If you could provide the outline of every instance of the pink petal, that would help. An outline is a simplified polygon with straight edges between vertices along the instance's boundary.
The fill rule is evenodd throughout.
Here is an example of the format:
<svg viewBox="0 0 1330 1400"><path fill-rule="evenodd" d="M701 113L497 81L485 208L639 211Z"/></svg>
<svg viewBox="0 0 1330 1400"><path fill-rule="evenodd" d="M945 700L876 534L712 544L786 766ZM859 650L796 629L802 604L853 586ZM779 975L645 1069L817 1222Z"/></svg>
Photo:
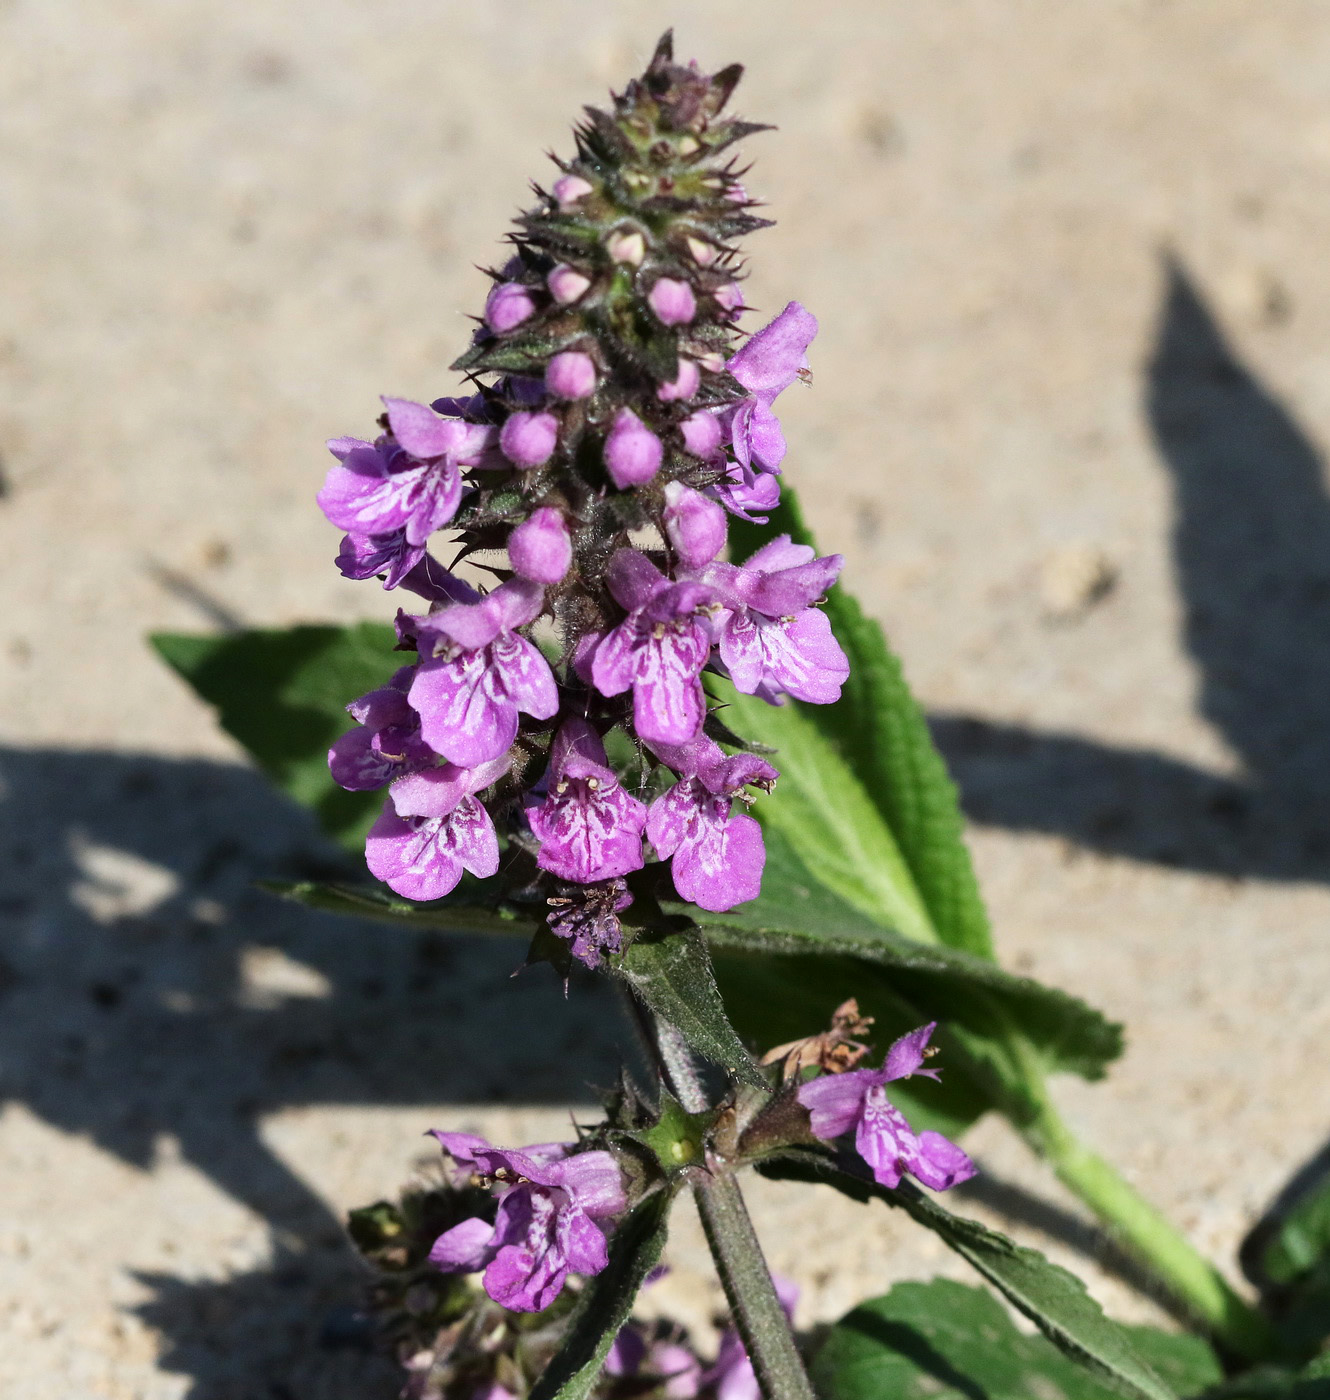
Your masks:
<svg viewBox="0 0 1330 1400"><path fill-rule="evenodd" d="M430 1261L445 1272L469 1272L480 1268L488 1261L495 1227L480 1218L471 1218L461 1222L440 1236L430 1251Z"/></svg>
<svg viewBox="0 0 1330 1400"><path fill-rule="evenodd" d="M384 396L382 400L386 407L391 430L398 443L414 458L426 460L441 456L465 440L465 425L455 420L442 420L431 408L417 402Z"/></svg>
<svg viewBox="0 0 1330 1400"><path fill-rule="evenodd" d="M797 1092L798 1101L810 1111L812 1131L819 1138L830 1141L840 1136L854 1126L861 1114L865 1096L876 1080L876 1071L860 1070L836 1075L826 1075L803 1084Z"/></svg>

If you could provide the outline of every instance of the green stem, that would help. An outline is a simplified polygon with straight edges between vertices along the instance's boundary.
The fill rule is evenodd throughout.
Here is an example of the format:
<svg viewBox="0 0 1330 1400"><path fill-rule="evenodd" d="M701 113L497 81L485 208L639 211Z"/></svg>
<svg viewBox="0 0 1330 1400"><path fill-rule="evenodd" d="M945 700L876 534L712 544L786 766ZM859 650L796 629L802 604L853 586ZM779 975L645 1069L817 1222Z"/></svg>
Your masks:
<svg viewBox="0 0 1330 1400"><path fill-rule="evenodd" d="M1017 1124L1032 1147L1052 1165L1059 1179L1102 1220L1125 1245L1150 1268L1172 1294L1220 1343L1244 1358L1257 1359L1270 1355L1273 1340L1267 1321L1234 1291L1218 1270L1181 1235L1170 1222L1121 1177L1111 1165L1080 1142L1049 1099L1041 1075L1032 1075L1028 1081L1035 1107L1034 1117Z"/></svg>
<svg viewBox="0 0 1330 1400"><path fill-rule="evenodd" d="M704 1230L736 1325L752 1364L764 1400L816 1400L749 1216L737 1179L730 1172L704 1178L693 1189Z"/></svg>

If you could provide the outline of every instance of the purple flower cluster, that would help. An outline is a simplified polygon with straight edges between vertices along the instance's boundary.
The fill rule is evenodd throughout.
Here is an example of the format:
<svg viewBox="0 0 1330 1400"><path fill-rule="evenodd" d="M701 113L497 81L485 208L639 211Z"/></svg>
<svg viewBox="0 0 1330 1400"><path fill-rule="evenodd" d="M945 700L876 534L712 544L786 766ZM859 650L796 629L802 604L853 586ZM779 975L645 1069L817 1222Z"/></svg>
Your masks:
<svg viewBox="0 0 1330 1400"><path fill-rule="evenodd" d="M609 1152L595 1150L576 1152L571 1144L542 1144L521 1150L496 1149L478 1135L437 1132L433 1134L457 1166L459 1185L471 1180L494 1186L499 1199L494 1222L473 1216L439 1236L430 1254L431 1263L445 1272L483 1272L483 1285L491 1298L512 1311L539 1312L554 1302L570 1273L589 1275L601 1271L608 1262L606 1235L600 1222L624 1212L627 1205L620 1169Z"/></svg>
<svg viewBox="0 0 1330 1400"><path fill-rule="evenodd" d="M817 320L796 302L739 345L742 264L730 238L760 226L724 152L741 126L719 115L733 81L655 59L649 103L632 84L611 117L627 132L658 121L662 137L642 164L636 138L618 148L627 169L616 182L582 147L538 208L522 217L515 257L495 274L473 346L459 361L477 392L424 404L388 397L374 439L338 438L319 505L344 536L337 562L344 575L410 591L428 602L427 613L398 613L400 648L416 656L385 685L348 706L359 727L336 741L328 757L335 780L354 791L387 787L387 802L366 843L369 869L402 896L423 900L446 896L463 878L512 871L512 888L544 890L552 930L590 967L621 948L619 914L632 901L624 880L651 860L668 863L678 895L721 912L758 895L765 857L761 830L741 805L778 778L772 765L743 753L727 756L708 729L705 672L727 675L739 691L778 704L787 696L815 704L837 700L849 666L818 606L842 565L780 535L741 562L726 559L728 517L758 520L777 503L785 441L772 404L806 369ZM499 579L487 593L461 579L428 551L446 533L459 560L474 555ZM625 213L624 189L642 189L643 215ZM661 162L664 147L678 152L674 175Z"/></svg>

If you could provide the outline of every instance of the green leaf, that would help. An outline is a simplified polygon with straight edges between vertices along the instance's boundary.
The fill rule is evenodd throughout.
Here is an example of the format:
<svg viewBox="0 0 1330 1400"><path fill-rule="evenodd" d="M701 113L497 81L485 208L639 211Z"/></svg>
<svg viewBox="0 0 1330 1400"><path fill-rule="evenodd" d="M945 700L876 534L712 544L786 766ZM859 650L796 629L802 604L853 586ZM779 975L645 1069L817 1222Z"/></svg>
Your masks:
<svg viewBox="0 0 1330 1400"><path fill-rule="evenodd" d="M542 924L533 916L513 907L497 905L483 894L478 881L473 888L438 901L418 904L394 897L379 887L271 879L258 881L258 886L280 897L325 912L377 920L417 928L440 929L457 933L529 938Z"/></svg>
<svg viewBox="0 0 1330 1400"><path fill-rule="evenodd" d="M1174 1392L1155 1374L1135 1350L1126 1332L1106 1317L1080 1281L1035 1250L1021 1246L976 1221L954 1215L906 1180L893 1190L879 1186L872 1179L841 1167L828 1150L797 1150L758 1169L775 1178L825 1182L857 1200L878 1199L904 1211L963 1257L1019 1311L1028 1317L1059 1350L1137 1400L1175 1400Z"/></svg>
<svg viewBox="0 0 1330 1400"><path fill-rule="evenodd" d="M351 793L335 785L327 769L327 752L332 742L353 724L344 707L350 700L386 682L404 661L394 650L395 637L391 627L366 623L350 627L301 626L283 630L257 630L217 636L158 633L149 638L160 655L216 710L222 727L250 753L266 774L295 800L314 810L325 830L348 846L358 847L384 801L382 792Z"/></svg>
<svg viewBox="0 0 1330 1400"><path fill-rule="evenodd" d="M757 1042L770 1045L821 1029L839 1000L856 995L867 1014L876 1014L868 1004L878 988L908 1004L922 1020L935 1019L989 1037L1001 1036L1011 1025L1019 1026L1049 1071L1071 1071L1093 1080L1122 1050L1122 1029L1073 995L1009 973L990 962L957 949L919 944L883 929L860 930L847 923L835 931L796 923L809 910L800 908L787 918L755 917L750 913L695 914L712 949L736 956L726 964L725 985L740 983L759 958L752 974L771 986L778 979L789 995L762 1016L762 1026L747 1028Z"/></svg>
<svg viewBox="0 0 1330 1400"><path fill-rule="evenodd" d="M1309 1272L1323 1259L1330 1255L1330 1176L1326 1176L1314 1188L1298 1199L1284 1216L1261 1256L1261 1267L1270 1280L1277 1284L1290 1284L1300 1276Z"/></svg>
<svg viewBox="0 0 1330 1400"><path fill-rule="evenodd" d="M1120 1392L1091 1378L1043 1337L1021 1334L1004 1308L986 1290L943 1279L902 1283L883 1296L861 1303L832 1327L811 1368L811 1377L823 1400L1023 1400L1111 1400ZM1149 1332L1189 1395L1223 1376L1211 1349L1199 1338L1134 1329L1134 1334Z"/></svg>
<svg viewBox="0 0 1330 1400"><path fill-rule="evenodd" d="M728 1071L733 1077L760 1088L768 1083L729 1021L714 977L704 941L696 926L684 925L673 932L647 927L630 946L616 968L645 1004L659 1017L677 1029L694 1052Z"/></svg>
<svg viewBox="0 0 1330 1400"><path fill-rule="evenodd" d="M829 591L825 609L833 631L849 659L851 671L839 702L826 707L789 702L780 709L802 717L853 771L892 837L898 858L910 874L910 883L898 896L907 907L914 899L926 910L933 939L990 958L993 952L989 926L963 833L963 823L955 788L879 624L867 616L842 582ZM733 557L744 559L771 534L785 532L798 542L817 549L791 489L788 485L766 531L732 522L731 541ZM749 697L744 709L753 717L748 734L779 744L769 710ZM743 733L749 718L734 716L735 725ZM779 765L783 780L788 757L782 753ZM912 934L912 929L892 920L901 933ZM815 847L819 858L825 842Z"/></svg>
<svg viewBox="0 0 1330 1400"><path fill-rule="evenodd" d="M738 733L774 747L781 776L774 792L760 801L755 811L765 828L781 832L833 895L872 921L921 942L939 942L939 937L893 834L846 758L807 715L806 708L791 703L773 708L756 697L739 694L728 680L707 676L707 688L714 698L725 703L721 718Z"/></svg>
<svg viewBox="0 0 1330 1400"><path fill-rule="evenodd" d="M530 1392L529 1400L583 1400L592 1393L613 1340L632 1312L633 1303L648 1273L658 1263L667 1234L667 1220L673 1194L662 1190L644 1200L619 1225L611 1238L608 1266L588 1281L571 1320L564 1342Z"/></svg>
<svg viewBox="0 0 1330 1400"><path fill-rule="evenodd" d="M1259 1367L1205 1393L1204 1400L1330 1400L1330 1355L1322 1355L1300 1371L1274 1366Z"/></svg>
<svg viewBox="0 0 1330 1400"><path fill-rule="evenodd" d="M833 1008L850 995L858 998L864 1011L881 1019L874 1032L879 1040L893 1028L899 1034L931 1018L988 1038L1004 1037L1012 1025L1019 1026L1047 1071L1074 1072L1093 1080L1122 1050L1122 1028L1073 995L1009 973L986 960L959 949L919 944L874 924L817 883L782 832L769 830L762 897L720 915L692 910L713 949L722 993L742 1034L764 1047L821 1030Z"/></svg>

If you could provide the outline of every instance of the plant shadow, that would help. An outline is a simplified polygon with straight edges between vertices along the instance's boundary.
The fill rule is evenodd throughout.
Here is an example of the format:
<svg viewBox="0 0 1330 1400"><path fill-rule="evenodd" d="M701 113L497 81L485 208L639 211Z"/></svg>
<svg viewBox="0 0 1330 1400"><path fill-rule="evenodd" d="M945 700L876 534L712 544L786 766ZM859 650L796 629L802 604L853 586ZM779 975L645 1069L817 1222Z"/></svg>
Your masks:
<svg viewBox="0 0 1330 1400"><path fill-rule="evenodd" d="M1290 411L1240 360L1181 261L1168 257L1154 348L1146 369L1145 406L1151 431L1174 487L1173 555L1184 614L1183 639L1201 674L1200 709L1242 762L1242 779L1230 780L1149 750L1114 747L1075 736L947 713L931 715L934 734L960 787L967 815L980 824L1057 834L1096 851L1237 878L1326 881L1330 876L1330 502L1323 460Z"/></svg>
<svg viewBox="0 0 1330 1400"><path fill-rule="evenodd" d="M261 1130L267 1116L305 1104L420 1105L422 1134L443 1106L595 1103L589 1084L611 1084L631 1033L606 985L575 980L568 1000L548 968L511 978L526 952L523 943L411 931L323 915L281 902L252 888L256 877L348 874L308 817L249 769L230 764L86 751L0 749L0 1093L63 1131L85 1137L126 1162L148 1168L167 1138L185 1160L269 1224L272 1263L221 1282L141 1275L156 1294L140 1313L163 1337L161 1365L193 1376L190 1398L371 1395L375 1361L357 1351L355 1329L327 1328L320 1310L358 1297L360 1265L333 1210L268 1144Z"/></svg>

